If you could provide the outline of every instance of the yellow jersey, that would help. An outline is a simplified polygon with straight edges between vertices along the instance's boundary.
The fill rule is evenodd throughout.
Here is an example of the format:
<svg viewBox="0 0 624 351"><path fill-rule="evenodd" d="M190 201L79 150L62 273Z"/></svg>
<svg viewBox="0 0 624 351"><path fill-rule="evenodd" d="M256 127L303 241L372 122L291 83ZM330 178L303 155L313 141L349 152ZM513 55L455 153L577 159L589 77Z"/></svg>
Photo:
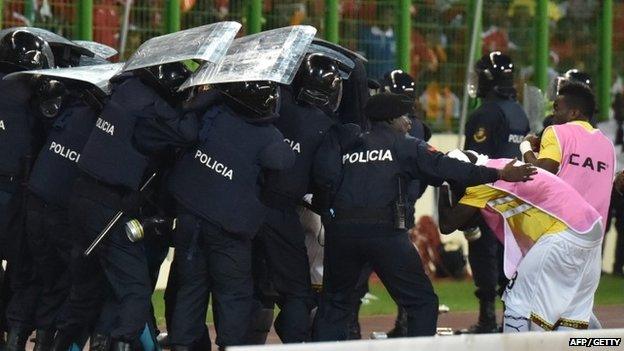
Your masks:
<svg viewBox="0 0 624 351"><path fill-rule="evenodd" d="M567 225L554 217L531 205L505 192L487 185L478 185L480 186L468 187L464 196L460 199L459 203L481 209L485 208L488 204L498 212L504 213L515 209L520 211L506 219L517 240L524 236L535 242L542 236L561 232L569 228ZM499 199L506 199L502 201L494 201Z"/></svg>
<svg viewBox="0 0 624 351"><path fill-rule="evenodd" d="M560 145L553 128L549 127L545 129L541 139L540 148L538 159L548 158L555 161L561 164L561 149ZM569 124L576 124L581 126L589 132L591 132L595 130L589 122L583 121L573 121Z"/></svg>

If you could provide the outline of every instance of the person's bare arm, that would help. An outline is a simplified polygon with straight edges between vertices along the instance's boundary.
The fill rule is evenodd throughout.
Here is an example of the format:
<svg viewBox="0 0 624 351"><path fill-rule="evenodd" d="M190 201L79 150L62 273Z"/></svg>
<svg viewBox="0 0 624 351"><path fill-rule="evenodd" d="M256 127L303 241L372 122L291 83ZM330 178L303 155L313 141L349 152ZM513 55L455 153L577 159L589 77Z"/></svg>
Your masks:
<svg viewBox="0 0 624 351"><path fill-rule="evenodd" d="M450 202L448 186L445 185L440 188L438 205L439 225L440 232L443 234L449 234L465 226L472 220L474 216L478 214L479 209L478 208L458 203L453 206Z"/></svg>
<svg viewBox="0 0 624 351"><path fill-rule="evenodd" d="M555 174L559 171L559 162L549 158L537 158L534 153L534 151L540 151L540 142L538 138L533 135L529 135L524 140L529 142L531 146L531 150L526 150L521 147L521 150L524 161L549 172Z"/></svg>

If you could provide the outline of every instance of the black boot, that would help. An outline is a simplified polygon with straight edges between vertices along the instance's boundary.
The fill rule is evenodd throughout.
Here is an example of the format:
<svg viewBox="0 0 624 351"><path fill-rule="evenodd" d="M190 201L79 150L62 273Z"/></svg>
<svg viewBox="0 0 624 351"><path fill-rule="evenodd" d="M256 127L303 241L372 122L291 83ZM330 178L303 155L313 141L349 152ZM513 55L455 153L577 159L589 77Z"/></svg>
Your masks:
<svg viewBox="0 0 624 351"><path fill-rule="evenodd" d="M25 346L27 342L29 334L25 329L11 328L7 336L6 347L6 351L25 351Z"/></svg>
<svg viewBox="0 0 624 351"><path fill-rule="evenodd" d="M348 327L348 340L357 340L361 339L361 327L359 321L359 315L361 304L362 303L359 303L355 311L352 312Z"/></svg>
<svg viewBox="0 0 624 351"><path fill-rule="evenodd" d="M110 347L110 337L107 335L95 333L96 334L91 335L89 343L90 343L89 348L90 351L109 351Z"/></svg>
<svg viewBox="0 0 624 351"><path fill-rule="evenodd" d="M53 342L52 343L51 351L66 351L70 348L73 341L73 337L70 335L66 333L59 331L54 338Z"/></svg>
<svg viewBox="0 0 624 351"><path fill-rule="evenodd" d="M398 314L396 319L394 328L387 333L387 338L398 338L407 336L407 313L404 309L399 306L398 309Z"/></svg>
<svg viewBox="0 0 624 351"><path fill-rule="evenodd" d="M38 329L36 332L35 344L33 350L34 351L50 351L54 340L55 330L42 329Z"/></svg>
<svg viewBox="0 0 624 351"><path fill-rule="evenodd" d="M494 300L489 300L479 299L480 307L478 323L470 327L467 332L473 334L498 333L499 329L496 321L495 304Z"/></svg>

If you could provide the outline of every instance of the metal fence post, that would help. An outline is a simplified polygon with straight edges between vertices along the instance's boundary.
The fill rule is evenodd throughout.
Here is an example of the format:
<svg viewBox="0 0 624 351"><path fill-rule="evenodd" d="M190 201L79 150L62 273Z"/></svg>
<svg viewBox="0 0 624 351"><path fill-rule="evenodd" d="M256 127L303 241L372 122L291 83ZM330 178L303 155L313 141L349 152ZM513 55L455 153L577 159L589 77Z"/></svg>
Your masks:
<svg viewBox="0 0 624 351"><path fill-rule="evenodd" d="M325 0L325 18L326 40L337 44L339 41L339 0Z"/></svg>
<svg viewBox="0 0 624 351"><path fill-rule="evenodd" d="M26 0L24 3L24 15L29 22L30 27L35 25L35 1L37 0Z"/></svg>
<svg viewBox="0 0 624 351"><path fill-rule="evenodd" d="M397 66L406 72L410 72L411 65L410 60L411 34L411 16L410 12L411 4L411 0L397 0L396 5L397 7L395 12L395 16L398 24L397 33Z"/></svg>
<svg viewBox="0 0 624 351"><path fill-rule="evenodd" d="M82 40L93 40L93 0L80 0L78 4L78 12L79 16L78 21L78 26L77 37Z"/></svg>
<svg viewBox="0 0 624 351"><path fill-rule="evenodd" d="M548 76L547 72L548 68L549 51L548 16L548 0L537 0L536 4L535 15L536 38L535 43L535 85L543 91L547 88L548 82Z"/></svg>
<svg viewBox="0 0 624 351"><path fill-rule="evenodd" d="M599 105L599 120L607 120L611 105L612 66L612 61L613 53L612 49L613 27L613 0L604 0L602 3L602 11L600 23L600 74L598 91Z"/></svg>
<svg viewBox="0 0 624 351"><path fill-rule="evenodd" d="M248 30L249 34L258 33L262 31L262 0L250 0L248 11Z"/></svg>
<svg viewBox="0 0 624 351"><path fill-rule="evenodd" d="M179 31L181 27L181 22L180 1L178 0L167 0L165 10L165 33L171 33Z"/></svg>

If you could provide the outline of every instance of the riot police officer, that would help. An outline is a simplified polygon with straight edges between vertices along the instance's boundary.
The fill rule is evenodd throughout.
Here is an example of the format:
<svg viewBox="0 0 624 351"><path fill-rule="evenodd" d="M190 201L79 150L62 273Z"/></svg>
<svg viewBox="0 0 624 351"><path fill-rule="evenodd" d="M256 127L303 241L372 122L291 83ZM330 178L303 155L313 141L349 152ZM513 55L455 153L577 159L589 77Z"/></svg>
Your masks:
<svg viewBox="0 0 624 351"><path fill-rule="evenodd" d="M25 240L22 215L24 190L23 184L27 178L32 158L43 141L43 119L33 108L33 90L27 80L0 80L0 90L4 97L0 103L2 114L0 118L0 151L3 155L0 160L0 259L6 259L8 263L4 285L10 285L11 297L5 295L0 298L0 312L4 316L5 307L8 331L7 350L23 350L27 339L31 332L38 289L34 281L30 257ZM26 30L10 30L0 40L0 79L13 72L54 67L54 57L48 42Z"/></svg>
<svg viewBox="0 0 624 351"><path fill-rule="evenodd" d="M472 92L481 100L481 104L468 118L465 134L465 149L475 151L493 158L509 158L520 157L518 146L529 131L529 124L526 113L517 102L513 79L514 66L509 56L498 52L491 52L480 59L475 65L477 81L472 83ZM495 312L495 299L497 295L497 283L502 289L507 284L502 269L502 246L488 227L483 223L479 225L481 236L473 240L475 234L469 238L469 259L477 289L475 294L479 300L480 309L478 323L470 328L470 332L485 333L498 331Z"/></svg>
<svg viewBox="0 0 624 351"><path fill-rule="evenodd" d="M185 153L175 165L170 180L170 189L178 204L177 224L174 242L176 253L173 264L178 290L174 297L169 338L173 350L187 350L195 345L203 335L209 293L212 294L217 333L216 342L220 348L245 343L252 311L252 298L253 288L251 266L251 240L260 228L268 211L259 198L259 176L263 169L282 170L291 167L295 160L294 154L281 133L270 123L275 122L279 96L277 83L269 81L236 82L216 84L214 88L221 92L222 102L209 108L202 117L198 145Z"/></svg>
<svg viewBox="0 0 624 351"><path fill-rule="evenodd" d="M326 156L326 163L317 166L328 170L315 172L326 176L315 181L329 185L334 191L333 202L329 217L325 221L325 259L323 291L315 325L313 339L318 341L331 340L344 340L347 336L347 322L357 300L353 290L364 264L369 262L394 299L402 307L406 309L408 317L408 336L433 335L436 329L438 301L431 284L423 270L419 256L408 237L406 223L406 208L414 206L405 195L405 182L414 179L433 184L440 184L441 180L447 179L466 184L479 184L501 179L520 181L529 179L534 170L528 165L518 168L509 165L500 173L493 169L466 166L450 159L420 140L406 136L394 128L392 124L402 123L401 118L411 111L411 101L400 95L389 93L381 93L370 98L366 107L366 115L373 122L371 131L362 135L359 142L336 159L335 154Z"/></svg>
<svg viewBox="0 0 624 351"><path fill-rule="evenodd" d="M72 286L68 303L68 316L61 326L55 340L55 349L65 349L78 334L97 317L99 304L109 286L118 303L117 323L111 333L114 350L128 350L136 346L145 327L152 320L150 300L152 292L152 285L149 274L144 242L132 242L127 238L123 223L140 215L143 194L138 190L144 182L155 177L170 160L169 155L173 149L194 144L197 134L197 120L194 114L184 114L181 106L186 96L177 90L191 73L181 62L173 62L139 69L122 74L113 79L112 95L99 115L79 158L78 166L83 173L75 183L69 205L70 221L76 234L72 264ZM124 213L111 228L108 235L92 253L90 257L83 257L82 252L87 246L120 210Z"/></svg>
<svg viewBox="0 0 624 351"><path fill-rule="evenodd" d="M61 309L69 293L71 282L69 267L71 256L72 240L68 213L69 197L73 186L80 173L77 164L83 147L89 136L106 97L103 91L93 86L87 86L71 80L63 82L44 75L41 82L43 91L38 92L46 98L41 99L40 107L42 114L49 118L54 118L44 146L36 158L28 183L29 192L26 203L26 230L30 249L32 253L37 278L41 285L41 289L35 322L37 332L35 346L35 350L50 350L61 316Z"/></svg>
<svg viewBox="0 0 624 351"><path fill-rule="evenodd" d="M420 111L417 110L417 103L416 87L414 79L407 73L401 70L393 70L393 71L386 73L382 82L382 90L388 92L405 95L412 99L414 106L413 110L409 117L412 123L411 129L409 130L409 134L414 137L422 140L427 141L431 138L431 130L427 124L423 122Z"/></svg>
<svg viewBox="0 0 624 351"><path fill-rule="evenodd" d="M281 310L275 322L276 331L283 343L304 342L309 336L309 313L312 306L312 292L308 260L303 229L297 213L297 206L305 194L313 192L309 187L312 165L316 151L330 127L337 122L320 109L335 111L340 103L341 87L341 77L336 62L323 54L311 53L306 56L295 77L292 85L281 89L281 102L278 119L274 124L284 137L284 142L291 147L296 157L294 166L284 171L267 171L265 178L262 196L263 203L269 207L266 219L254 241L255 250L254 254L262 256L267 264L269 278L278 294L276 301ZM265 327L266 333L270 329L271 319L265 318L269 323Z"/></svg>

